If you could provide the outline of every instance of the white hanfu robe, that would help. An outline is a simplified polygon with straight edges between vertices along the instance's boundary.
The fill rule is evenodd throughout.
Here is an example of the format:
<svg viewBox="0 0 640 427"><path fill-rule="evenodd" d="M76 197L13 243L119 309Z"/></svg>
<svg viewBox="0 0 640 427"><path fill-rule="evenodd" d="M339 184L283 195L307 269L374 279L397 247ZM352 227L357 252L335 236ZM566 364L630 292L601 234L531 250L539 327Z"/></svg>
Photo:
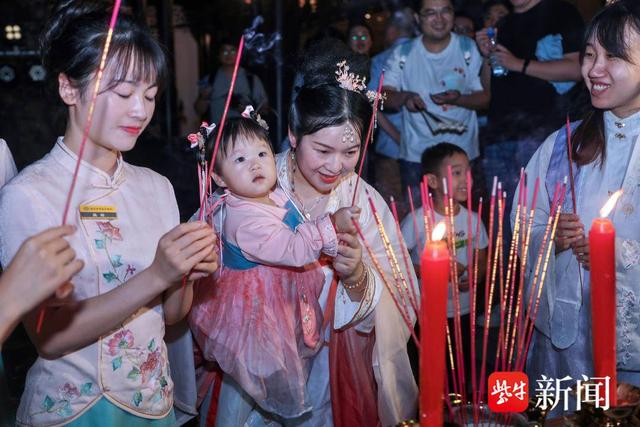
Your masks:
<svg viewBox="0 0 640 427"><path fill-rule="evenodd" d="M373 274L371 299L363 304L351 301L342 285L338 284L335 302L333 327L337 329L352 325L360 332L369 333L375 329L376 342L373 351L373 369L378 388L377 402L379 415L382 425L394 425L400 421L416 417L418 393L406 350L410 332L398 311L380 276L376 271L363 244L363 261L370 266ZM324 346L314 359L308 381L308 393L313 407L312 411L294 420L276 420L258 411L244 393L226 377L222 386L217 415L216 426L274 426L281 425L301 427L328 427L333 425L330 389L329 356L328 346ZM393 286L391 270L365 191L367 189L373 200L408 282L410 275L416 287L415 291L419 298L418 282L411 264L406 272L402 260L400 243L394 220L388 207L377 191L361 180L355 205L361 207L360 224L366 239L386 274L388 282ZM331 193L325 212L334 212L341 207L350 206L357 178L355 174L340 183ZM287 194L291 193L288 162L289 151L277 156L278 183ZM325 282L320 298L322 309L326 306L333 273L329 267L323 267ZM415 322L415 313L410 309L411 318ZM207 405L200 411L206 413ZM325 338L329 339L328 329Z"/></svg>
<svg viewBox="0 0 640 427"><path fill-rule="evenodd" d="M640 130L640 112L622 120L610 112L604 112L606 153L603 162L597 161L580 167L575 180L577 212L588 236L592 222L613 192L624 187L624 194L611 215L616 231L617 325L617 356L618 380L640 385L640 218L638 210L640 206L640 145L637 141ZM570 249L556 255L552 248L533 338L529 352L526 369L533 386L538 387L536 382L542 375L554 379L573 378L562 383L562 388L571 387L584 375L593 377L592 325L589 271L581 268L575 256ZM549 179L549 166L557 139L565 144L564 128L551 135L532 157L527 167L529 200L531 200L535 179L540 178L540 191L537 202L527 269L529 273L527 289L530 293L532 273L548 217L554 189ZM571 202L564 203L563 212L571 212ZM567 405L567 411L576 410L574 401ZM590 247L591 255L598 255L598 247ZM563 402L553 412L563 411ZM583 278L582 290L579 277L580 270ZM572 194L567 186L567 198Z"/></svg>

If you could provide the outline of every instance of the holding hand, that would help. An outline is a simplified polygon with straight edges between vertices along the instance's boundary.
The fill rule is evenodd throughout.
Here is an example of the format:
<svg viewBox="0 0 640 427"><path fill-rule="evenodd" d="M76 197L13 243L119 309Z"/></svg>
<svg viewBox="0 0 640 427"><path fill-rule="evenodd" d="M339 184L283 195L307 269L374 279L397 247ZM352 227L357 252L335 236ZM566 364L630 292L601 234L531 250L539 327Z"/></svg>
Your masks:
<svg viewBox="0 0 640 427"><path fill-rule="evenodd" d="M0 279L0 294L7 296L1 299L12 305L15 310L13 314L17 319L53 294L60 299L67 297L73 290L73 285L69 282L72 277L82 269L84 265L83 261L76 259L76 254L64 237L72 234L76 231L76 227L69 225L48 229L26 240L20 247L12 261L4 272ZM9 307L3 307L2 310L9 310Z"/></svg>
<svg viewBox="0 0 640 427"><path fill-rule="evenodd" d="M340 242L338 246L338 253L333 262L333 266L339 276L343 281L354 282L359 278L363 268L362 261L362 249L359 240L354 234L344 233L338 233L338 238Z"/></svg>
<svg viewBox="0 0 640 427"><path fill-rule="evenodd" d="M157 277L166 282L166 288L179 281L186 275L190 273L188 281L196 280L208 276L218 269L218 257L214 250L216 239L214 231L208 224L199 221L178 225L162 237L159 241L154 261L149 268Z"/></svg>
<svg viewBox="0 0 640 427"><path fill-rule="evenodd" d="M483 57L487 58L490 56L492 49L490 39L487 33L489 29L488 28L484 28L476 33L475 37L476 43ZM496 33L497 35L497 29L495 29Z"/></svg>
<svg viewBox="0 0 640 427"><path fill-rule="evenodd" d="M520 72L522 71L524 64L524 60L517 57L510 52L507 48L498 43L493 54L499 64L511 71Z"/></svg>
<svg viewBox="0 0 640 427"><path fill-rule="evenodd" d="M590 250L588 238L583 237L571 245L572 250L576 257L579 262L585 270L590 270Z"/></svg>
<svg viewBox="0 0 640 427"><path fill-rule="evenodd" d="M435 94L431 94L430 96L433 102L438 105L455 105L455 102L460 98L461 94L458 90L449 90L444 92Z"/></svg>
<svg viewBox="0 0 640 427"><path fill-rule="evenodd" d="M331 219L335 227L337 233L343 233L356 234L356 229L352 220L358 221L361 210L359 207L346 207L338 209L335 213L331 215Z"/></svg>
<svg viewBox="0 0 640 427"><path fill-rule="evenodd" d="M558 222L555 239L556 249L556 255L568 249L575 243L584 238L584 226L580 221L579 216L571 213L561 213Z"/></svg>
<svg viewBox="0 0 640 427"><path fill-rule="evenodd" d="M406 98L405 96L404 106L411 112L418 112L426 109L426 105L424 101L419 94L412 92L406 92Z"/></svg>

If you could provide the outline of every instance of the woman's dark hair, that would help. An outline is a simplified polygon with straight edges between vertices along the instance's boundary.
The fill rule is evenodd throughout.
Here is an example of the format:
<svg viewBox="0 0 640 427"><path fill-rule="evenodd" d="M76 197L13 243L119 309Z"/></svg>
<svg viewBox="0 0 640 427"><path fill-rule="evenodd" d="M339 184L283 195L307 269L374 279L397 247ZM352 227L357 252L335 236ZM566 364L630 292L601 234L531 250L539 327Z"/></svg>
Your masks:
<svg viewBox="0 0 640 427"><path fill-rule="evenodd" d="M262 140L267 143L273 152L267 130L262 127L256 120L250 118L240 117L235 117L227 120L224 127L222 136L220 141L219 150L216 156L214 167L214 171L219 174L222 162L233 150L239 140L248 141Z"/></svg>
<svg viewBox="0 0 640 427"><path fill-rule="evenodd" d="M53 9L45 30L41 37L41 48L43 63L50 77L57 82L57 76L63 72L83 94L99 67L114 2L101 0L62 0ZM145 26L124 11L120 11L111 41L106 66L113 66L113 74L110 87L130 77L136 81L144 81L155 82L161 90L167 78L167 61L164 51Z"/></svg>
<svg viewBox="0 0 640 427"><path fill-rule="evenodd" d="M303 56L304 60L300 65L298 73L300 85L294 88L293 100L289 112L289 128L298 142L302 137L316 132L326 127L339 126L347 122L353 125L362 142L364 138L364 130L370 120L372 113L372 107L365 95L361 93L341 88L336 80L337 63L346 60L351 72L363 77L368 77L369 61L366 56L354 53L344 43L334 39L325 39L310 47Z"/></svg>
<svg viewBox="0 0 640 427"><path fill-rule="evenodd" d="M631 63L631 50L638 46L631 46L627 37L628 31L633 30L640 35L640 2L636 0L620 0L601 10L592 20L586 30L580 60L583 60L587 44L593 37L610 54ZM593 109L585 118L576 130L573 142L573 157L579 165L589 164L597 160L603 163L606 156L605 131L604 126L603 110Z"/></svg>

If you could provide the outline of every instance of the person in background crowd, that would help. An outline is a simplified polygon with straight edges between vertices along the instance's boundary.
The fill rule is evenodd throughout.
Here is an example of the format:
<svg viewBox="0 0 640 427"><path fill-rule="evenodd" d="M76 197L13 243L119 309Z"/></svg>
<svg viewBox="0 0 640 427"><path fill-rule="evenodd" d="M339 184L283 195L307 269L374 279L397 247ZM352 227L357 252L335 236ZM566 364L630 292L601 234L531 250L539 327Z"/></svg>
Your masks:
<svg viewBox="0 0 640 427"><path fill-rule="evenodd" d="M199 92L194 107L203 120L218 124L222 116L230 84L237 55L237 41L223 38L218 55L219 68L203 78L199 83ZM238 117L247 105L252 105L259 114L268 108L269 101L261 79L256 75L248 71L243 67L239 67L237 78L235 85L228 117Z"/></svg>
<svg viewBox="0 0 640 427"><path fill-rule="evenodd" d="M372 36L369 27L362 23L355 24L352 24L349 29L347 35L347 43L351 50L357 53L369 56L372 45Z"/></svg>
<svg viewBox="0 0 640 427"><path fill-rule="evenodd" d="M507 0L489 0L482 4L483 17L483 28L493 28L497 26L503 18L510 14L512 9L511 3Z"/></svg>
<svg viewBox="0 0 640 427"><path fill-rule="evenodd" d="M569 92L576 81L580 80L579 53L584 26L582 19L574 6L562 0L511 0L513 13L504 17L497 29L497 45L493 48L486 28L477 33L477 43L488 64L492 56L493 61L507 70L507 74L499 76L494 74L489 81L491 96L484 152L484 166L487 182L491 182L494 176L498 176L508 196L507 211L509 211L522 168L548 134L562 124L566 113L559 108L560 98ZM505 240L507 249L510 235L506 235Z"/></svg>
<svg viewBox="0 0 640 427"><path fill-rule="evenodd" d="M397 47L387 62L387 70L385 76L385 89L388 97L385 107L402 111L403 120L399 158L403 189L410 185L416 193L418 185L422 178L421 155L425 149L438 143L444 138L464 149L472 160L479 156L477 110L486 108L489 102L489 90L481 85L480 74L483 64L483 60L473 40L453 33L454 11L451 0L422 0L415 15L422 34L409 43ZM439 129L434 117L438 120L444 119L455 125L447 127L444 131Z"/></svg>
<svg viewBox="0 0 640 427"><path fill-rule="evenodd" d="M460 12L455 14L453 32L459 35L468 37L473 39L475 36L475 27L473 19L468 15L462 12Z"/></svg>
<svg viewBox="0 0 640 427"><path fill-rule="evenodd" d="M377 118L379 127L375 139L375 153L369 153L373 161L375 173L374 178L376 187L386 201L391 195L398 201L399 215L403 214L405 210L404 205L403 189L400 181L400 169L397 161L400 151L400 133L402 126L402 112L390 112L386 109L379 113ZM387 21L384 36L385 50L372 58L371 63L371 78L368 86L369 90L377 90L382 72L389 58L397 46L407 43L415 34L415 23L412 11L409 7L393 12Z"/></svg>

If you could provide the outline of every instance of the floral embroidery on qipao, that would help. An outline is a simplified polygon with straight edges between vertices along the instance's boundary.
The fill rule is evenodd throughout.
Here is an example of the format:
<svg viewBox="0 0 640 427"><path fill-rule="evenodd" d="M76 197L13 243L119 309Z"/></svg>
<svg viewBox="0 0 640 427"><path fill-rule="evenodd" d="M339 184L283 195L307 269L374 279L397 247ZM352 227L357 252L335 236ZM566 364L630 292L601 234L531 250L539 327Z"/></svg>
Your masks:
<svg viewBox="0 0 640 427"><path fill-rule="evenodd" d="M75 384L65 383L62 387L58 389L58 394L57 399L47 395L45 397L42 404L42 408L48 413L54 413L61 417L69 417L74 415L70 404L82 396L89 396L94 394L92 381L82 384L79 389Z"/></svg>
<svg viewBox="0 0 640 427"><path fill-rule="evenodd" d="M110 251L110 245L115 241L123 241L119 228L115 226L109 221L102 221L97 223L99 238L94 239L96 249L105 251L111 267L110 271L102 274L103 278L109 283L116 281L120 284L123 283L135 273L136 269L130 264L125 265L122 261L122 256L116 254L112 255Z"/></svg>
<svg viewBox="0 0 640 427"><path fill-rule="evenodd" d="M153 403L169 398L170 392L167 380L163 374L163 368L165 364L161 350L156 344L155 339L151 339L146 348L134 347L134 337L131 331L123 329L112 336L107 343L108 349L108 354L112 356L111 364L113 371L119 370L123 366L123 362L127 362L132 367L127 374L127 380L137 382L146 388L150 388L152 391L149 401ZM132 402L137 408L141 404L143 397L141 389L137 389L132 396Z"/></svg>

